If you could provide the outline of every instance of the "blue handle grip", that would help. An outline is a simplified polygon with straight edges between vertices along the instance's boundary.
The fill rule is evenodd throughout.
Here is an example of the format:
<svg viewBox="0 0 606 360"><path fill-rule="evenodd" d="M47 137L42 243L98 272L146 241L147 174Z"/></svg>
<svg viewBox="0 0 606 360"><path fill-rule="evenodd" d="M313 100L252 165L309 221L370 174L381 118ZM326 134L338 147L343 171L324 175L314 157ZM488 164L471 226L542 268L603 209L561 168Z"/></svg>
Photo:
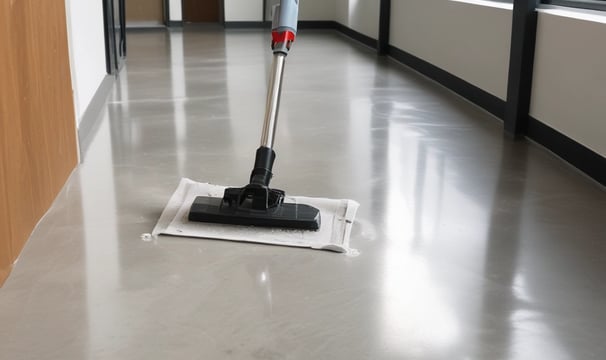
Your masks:
<svg viewBox="0 0 606 360"><path fill-rule="evenodd" d="M299 4L299 0L281 0L279 5L274 6L274 14L272 28L273 31L278 31L280 32L289 30L296 34L297 30L298 16Z"/></svg>

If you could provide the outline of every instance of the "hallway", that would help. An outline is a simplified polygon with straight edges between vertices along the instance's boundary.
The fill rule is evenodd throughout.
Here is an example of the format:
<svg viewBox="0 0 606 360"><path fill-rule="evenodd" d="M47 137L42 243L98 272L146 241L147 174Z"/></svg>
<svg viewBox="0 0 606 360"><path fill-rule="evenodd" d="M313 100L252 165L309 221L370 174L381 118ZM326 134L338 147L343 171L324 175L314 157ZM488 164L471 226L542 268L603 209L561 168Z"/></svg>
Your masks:
<svg viewBox="0 0 606 360"><path fill-rule="evenodd" d="M426 78L332 31L302 31L287 62L281 113L277 132L274 186L296 195L354 199L361 204L350 242L360 256L260 245L165 237L146 239L181 177L218 184L240 185L247 180L260 135L271 54L267 32L188 27L183 31L148 30L129 33L128 63L115 85L94 138L86 148L84 159L32 236L0 295L0 359L575 359L603 359L606 352L606 285L606 191L540 146L502 138L502 122Z"/></svg>

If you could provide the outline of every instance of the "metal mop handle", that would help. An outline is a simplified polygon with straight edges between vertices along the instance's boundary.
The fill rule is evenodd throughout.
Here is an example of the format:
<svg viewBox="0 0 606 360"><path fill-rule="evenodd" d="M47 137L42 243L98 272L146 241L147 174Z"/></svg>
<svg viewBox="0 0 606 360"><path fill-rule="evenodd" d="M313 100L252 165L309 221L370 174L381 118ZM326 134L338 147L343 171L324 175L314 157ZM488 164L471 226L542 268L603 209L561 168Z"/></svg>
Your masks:
<svg viewBox="0 0 606 360"><path fill-rule="evenodd" d="M279 5L274 6L274 12L272 28L272 49L274 54L269 82L269 87L267 96L266 111L261 140L261 147L272 149L274 145L275 133L279 110L283 76L286 56L287 56L291 46L295 39L297 31L298 12L299 0L281 0Z"/></svg>
<svg viewBox="0 0 606 360"><path fill-rule="evenodd" d="M272 29L272 49L274 54L267 98L266 112L261 140L261 146L257 149L254 168L251 174L249 187L261 187L265 193L272 194L269 198L275 198L275 201L267 200L269 196L265 196L264 203L281 203L284 195L282 191L267 189L273 176L272 170L276 155L273 150L277 120L279 109L283 74L285 63L285 59L296 36L299 0L281 0L280 5L275 5Z"/></svg>

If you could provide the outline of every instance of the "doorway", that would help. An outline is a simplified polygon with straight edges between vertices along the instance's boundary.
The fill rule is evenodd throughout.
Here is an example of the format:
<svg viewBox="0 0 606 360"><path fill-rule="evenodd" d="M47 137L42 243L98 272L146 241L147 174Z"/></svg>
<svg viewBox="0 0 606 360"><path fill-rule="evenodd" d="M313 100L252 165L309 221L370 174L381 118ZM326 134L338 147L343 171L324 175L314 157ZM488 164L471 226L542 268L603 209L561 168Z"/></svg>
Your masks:
<svg viewBox="0 0 606 360"><path fill-rule="evenodd" d="M217 23L221 22L221 0L182 0L183 10L183 19L185 22L196 23Z"/></svg>
<svg viewBox="0 0 606 360"><path fill-rule="evenodd" d="M126 43L125 20L125 0L103 0L104 20L105 45L106 51L106 69L108 74L117 74L124 63L126 55Z"/></svg>
<svg viewBox="0 0 606 360"><path fill-rule="evenodd" d="M165 9L164 8L165 4L164 0L127 0L125 8L126 16L126 27L152 27L163 26L164 22Z"/></svg>
<svg viewBox="0 0 606 360"><path fill-rule="evenodd" d="M273 8L274 6L279 4L281 0L264 0L264 16L263 21L269 21L271 22L273 18Z"/></svg>

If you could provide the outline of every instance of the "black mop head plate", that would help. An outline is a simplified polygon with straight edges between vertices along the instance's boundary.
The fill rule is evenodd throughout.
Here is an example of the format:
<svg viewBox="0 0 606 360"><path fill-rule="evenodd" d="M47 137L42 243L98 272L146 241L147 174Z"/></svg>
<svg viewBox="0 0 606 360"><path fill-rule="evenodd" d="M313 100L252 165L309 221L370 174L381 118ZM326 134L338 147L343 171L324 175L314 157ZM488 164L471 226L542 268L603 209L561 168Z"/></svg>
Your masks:
<svg viewBox="0 0 606 360"><path fill-rule="evenodd" d="M320 227L320 211L312 206L301 204L297 204L283 203L275 207L264 210L258 210L247 208L226 205L222 198L199 196L193 202L188 218L190 221L237 225L277 228L299 229L317 231Z"/></svg>

